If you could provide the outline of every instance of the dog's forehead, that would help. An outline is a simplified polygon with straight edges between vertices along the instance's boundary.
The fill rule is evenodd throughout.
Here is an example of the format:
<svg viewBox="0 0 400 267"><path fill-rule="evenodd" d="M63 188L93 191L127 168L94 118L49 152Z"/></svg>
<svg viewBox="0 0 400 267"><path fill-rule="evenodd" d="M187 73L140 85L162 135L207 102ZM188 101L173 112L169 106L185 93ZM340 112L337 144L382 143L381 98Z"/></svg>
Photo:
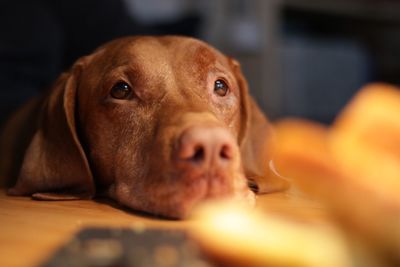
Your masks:
<svg viewBox="0 0 400 267"><path fill-rule="evenodd" d="M166 37L144 37L125 39L110 45L112 49L104 49L106 57L110 58L110 53L113 60L113 65L122 65L124 64L133 65L137 68L148 70L168 72L172 70L176 70L180 71L190 69L195 70L204 70L209 67L214 67L215 65L224 66L228 66L227 58L217 50L205 43L199 40L187 37L181 37L170 36Z"/></svg>

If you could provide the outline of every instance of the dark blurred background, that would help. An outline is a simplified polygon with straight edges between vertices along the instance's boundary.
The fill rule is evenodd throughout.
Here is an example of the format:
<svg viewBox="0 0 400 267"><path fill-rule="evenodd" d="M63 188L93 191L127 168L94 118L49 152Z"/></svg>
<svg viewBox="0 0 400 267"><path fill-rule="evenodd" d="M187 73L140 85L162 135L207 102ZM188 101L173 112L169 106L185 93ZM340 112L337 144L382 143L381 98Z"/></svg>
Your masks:
<svg viewBox="0 0 400 267"><path fill-rule="evenodd" d="M273 119L285 116L302 116L329 124L337 113L360 87L368 82L379 81L400 85L400 2L395 0L176 0L0 0L0 123L19 105L48 87L61 72L66 69L79 57L89 53L104 42L120 36L140 34L176 34L189 35L205 40L240 61L251 88L251 92L264 111Z"/></svg>

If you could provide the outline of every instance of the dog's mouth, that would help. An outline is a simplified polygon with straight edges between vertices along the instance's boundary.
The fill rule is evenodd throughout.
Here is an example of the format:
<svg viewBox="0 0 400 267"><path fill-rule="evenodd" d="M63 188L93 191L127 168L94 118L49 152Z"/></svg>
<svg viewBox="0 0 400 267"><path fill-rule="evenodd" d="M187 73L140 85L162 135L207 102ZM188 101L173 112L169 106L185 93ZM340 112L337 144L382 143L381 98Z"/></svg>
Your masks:
<svg viewBox="0 0 400 267"><path fill-rule="evenodd" d="M198 205L207 201L228 200L246 203L253 206L255 202L255 194L249 188L242 172L238 172L227 174L221 173L217 175L209 173L203 174L199 176L195 176L191 173L189 177L183 172L181 173L168 174L168 177L159 177L158 183L150 185L145 185L137 191L132 192L131 187L125 184L116 185L115 189L115 198L122 204L136 210L152 214L158 217L173 219L182 219L187 218Z"/></svg>
<svg viewBox="0 0 400 267"><path fill-rule="evenodd" d="M177 179L181 181L172 188L172 191L170 185L165 188L160 188L160 194L151 201L156 214L172 218L184 218L190 215L196 206L206 201L210 201L227 200L236 201L253 205L255 204L255 193L247 186L247 181L241 172L237 172L233 174L220 174L218 175L206 174L196 177L181 177Z"/></svg>
<svg viewBox="0 0 400 267"><path fill-rule="evenodd" d="M252 192L257 193L259 192L259 187L257 183L253 180L251 179L247 179L247 185Z"/></svg>

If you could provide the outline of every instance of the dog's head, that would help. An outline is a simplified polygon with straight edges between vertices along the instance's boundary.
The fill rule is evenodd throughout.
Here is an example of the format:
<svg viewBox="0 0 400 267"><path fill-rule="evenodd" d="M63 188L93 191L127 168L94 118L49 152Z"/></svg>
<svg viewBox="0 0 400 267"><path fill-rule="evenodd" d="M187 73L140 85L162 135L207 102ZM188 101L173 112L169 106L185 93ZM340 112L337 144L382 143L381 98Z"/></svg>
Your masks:
<svg viewBox="0 0 400 267"><path fill-rule="evenodd" d="M183 217L201 200L220 197L237 198L250 202L254 202L254 196L247 185L247 181L256 182L260 191L272 191L282 187L284 183L270 176L268 145L271 139L270 125L249 96L246 82L236 61L222 54L203 42L190 38L170 37L138 37L119 39L102 46L91 55L78 60L68 73L63 74L45 99L38 128L26 152L17 184L10 192L14 194L33 194L37 198L47 199L86 198L94 196L96 192L108 195L123 204L135 209L170 217Z"/></svg>

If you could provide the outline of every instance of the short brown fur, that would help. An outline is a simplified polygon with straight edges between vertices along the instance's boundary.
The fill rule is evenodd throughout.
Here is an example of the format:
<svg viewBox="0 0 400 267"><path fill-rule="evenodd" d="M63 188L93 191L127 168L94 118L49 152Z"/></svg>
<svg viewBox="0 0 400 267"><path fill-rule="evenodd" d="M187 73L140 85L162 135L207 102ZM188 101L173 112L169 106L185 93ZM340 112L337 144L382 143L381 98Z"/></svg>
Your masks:
<svg viewBox="0 0 400 267"><path fill-rule="evenodd" d="M2 137L1 164L1 179L13 187L8 192L14 195L30 195L39 199L62 199L91 198L99 194L106 195L131 208L169 217L184 218L196 204L209 196L233 197L248 201L253 196L246 184L245 177L258 184L261 193L285 189L286 183L273 175L268 166L270 160L269 147L273 139L271 126L248 93L247 85L237 62L204 43L192 38L172 36L160 37L146 37L142 36L119 39L102 46L92 54L78 60L67 73L62 74L49 92L26 106L9 121ZM200 125L204 128L215 127L226 129L235 140L237 153L232 163L222 173L218 172L207 183L185 167L179 167L175 155L177 137L188 128ZM120 80L132 85L135 95L131 100L118 100L110 97L110 88ZM214 81L221 78L229 83L230 93L224 97L217 97L213 92Z"/></svg>

